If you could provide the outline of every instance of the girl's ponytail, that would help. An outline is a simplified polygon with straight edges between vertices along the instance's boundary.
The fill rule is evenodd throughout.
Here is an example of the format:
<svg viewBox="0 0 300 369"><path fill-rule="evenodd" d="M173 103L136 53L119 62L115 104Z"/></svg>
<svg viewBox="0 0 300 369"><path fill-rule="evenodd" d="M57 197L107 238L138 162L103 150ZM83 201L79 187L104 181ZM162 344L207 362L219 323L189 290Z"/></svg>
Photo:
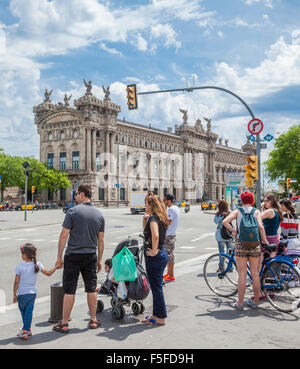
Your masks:
<svg viewBox="0 0 300 369"><path fill-rule="evenodd" d="M27 243L21 247L21 252L26 255L28 259L32 260L34 264L34 269L35 273L38 273L39 271L39 267L37 263L37 259L36 254L37 250L36 248L33 244Z"/></svg>
<svg viewBox="0 0 300 369"><path fill-rule="evenodd" d="M39 267L37 263L37 258L35 257L37 256L33 257L33 261L35 265L35 273L38 273L39 271Z"/></svg>

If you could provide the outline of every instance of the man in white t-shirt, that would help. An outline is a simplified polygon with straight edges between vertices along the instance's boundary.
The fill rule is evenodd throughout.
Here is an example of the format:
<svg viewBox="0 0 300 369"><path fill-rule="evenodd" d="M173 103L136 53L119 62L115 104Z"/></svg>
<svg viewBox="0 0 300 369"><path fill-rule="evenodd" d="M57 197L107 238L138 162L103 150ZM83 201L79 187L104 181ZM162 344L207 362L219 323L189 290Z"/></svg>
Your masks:
<svg viewBox="0 0 300 369"><path fill-rule="evenodd" d="M169 221L169 226L166 232L165 242L164 247L167 251L168 255L167 274L164 275L164 279L166 282L175 281L174 272L174 252L176 236L176 230L178 226L180 213L178 207L174 203L174 196L170 194L166 194L164 197L164 204L166 204Z"/></svg>

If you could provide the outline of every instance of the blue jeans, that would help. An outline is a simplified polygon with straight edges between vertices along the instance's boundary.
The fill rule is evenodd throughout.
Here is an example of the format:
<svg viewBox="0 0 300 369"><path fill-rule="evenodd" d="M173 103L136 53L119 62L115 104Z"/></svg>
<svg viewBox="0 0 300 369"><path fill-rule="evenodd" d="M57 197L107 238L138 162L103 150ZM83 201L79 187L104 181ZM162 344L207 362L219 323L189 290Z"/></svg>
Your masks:
<svg viewBox="0 0 300 369"><path fill-rule="evenodd" d="M29 331L31 327L32 319L33 315L34 303L36 298L36 294L24 294L26 295L22 295L18 296L18 306L22 316L23 324L23 330Z"/></svg>
<svg viewBox="0 0 300 369"><path fill-rule="evenodd" d="M153 316L162 319L167 317L166 307L164 298L162 282L163 282L163 273L168 261L168 257L166 249L161 249L155 257L147 256L145 257L146 265L146 269L153 297Z"/></svg>
<svg viewBox="0 0 300 369"><path fill-rule="evenodd" d="M225 245L228 253L230 249L231 251L233 248L232 241L218 241L219 254L220 253L224 253L225 251ZM224 264L223 266L224 259L222 258L220 258L219 263L219 269L223 270L224 268Z"/></svg>

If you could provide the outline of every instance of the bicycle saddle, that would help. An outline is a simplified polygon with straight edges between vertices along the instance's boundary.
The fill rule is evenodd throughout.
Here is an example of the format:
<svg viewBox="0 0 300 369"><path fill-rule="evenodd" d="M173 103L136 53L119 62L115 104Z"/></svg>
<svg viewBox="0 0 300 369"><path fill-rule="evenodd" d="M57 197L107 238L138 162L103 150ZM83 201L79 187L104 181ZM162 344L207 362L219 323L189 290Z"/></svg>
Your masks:
<svg viewBox="0 0 300 369"><path fill-rule="evenodd" d="M267 251L271 253L272 252L276 251L277 245L275 244L268 244L266 245L262 245L263 248Z"/></svg>

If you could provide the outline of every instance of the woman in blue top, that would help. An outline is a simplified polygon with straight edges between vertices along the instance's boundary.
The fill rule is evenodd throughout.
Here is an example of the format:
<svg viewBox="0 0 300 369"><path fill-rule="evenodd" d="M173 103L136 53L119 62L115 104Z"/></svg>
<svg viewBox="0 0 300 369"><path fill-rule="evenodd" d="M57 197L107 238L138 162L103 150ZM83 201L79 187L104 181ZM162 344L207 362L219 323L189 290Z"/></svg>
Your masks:
<svg viewBox="0 0 300 369"><path fill-rule="evenodd" d="M277 197L273 194L267 194L264 199L264 210L261 216L265 230L267 240L269 244L274 244L279 245L280 238L278 232L280 223L283 219L283 215L279 205ZM276 256L275 252L270 255L272 257ZM262 251L264 254L264 250L262 247ZM278 252L278 246L276 250Z"/></svg>
<svg viewBox="0 0 300 369"><path fill-rule="evenodd" d="M216 223L217 225L217 230L215 236L218 243L219 251L219 253L224 253L225 249L225 245L227 249L227 254L233 247L232 243L232 239L224 239L221 234L221 228L223 227L222 222L230 213L228 209L228 205L226 201L222 200L220 200L217 205L218 209L218 210L214 218L215 225ZM217 272L221 272L224 268L223 263L224 259L222 257L219 262L219 268Z"/></svg>

